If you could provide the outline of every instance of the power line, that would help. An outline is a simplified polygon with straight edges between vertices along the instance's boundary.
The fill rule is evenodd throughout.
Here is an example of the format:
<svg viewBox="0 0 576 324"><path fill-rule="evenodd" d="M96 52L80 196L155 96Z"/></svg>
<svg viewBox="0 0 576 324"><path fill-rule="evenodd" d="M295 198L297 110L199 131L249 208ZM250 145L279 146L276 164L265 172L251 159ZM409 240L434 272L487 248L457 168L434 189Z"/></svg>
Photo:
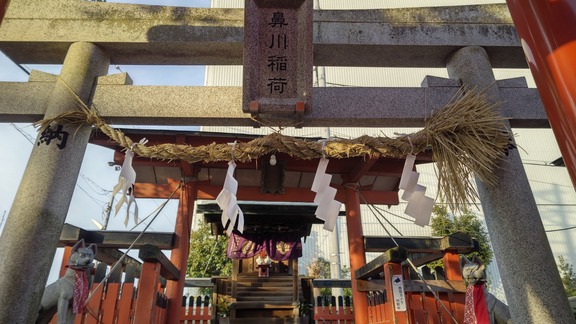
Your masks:
<svg viewBox="0 0 576 324"><path fill-rule="evenodd" d="M23 136L33 145L34 145L35 141L35 139L29 134L25 132L20 128L15 125L14 123L10 123L10 125L14 128Z"/></svg>
<svg viewBox="0 0 576 324"><path fill-rule="evenodd" d="M544 181L540 181L531 179L527 179L531 182L538 183L542 184L555 186L569 188L574 188L570 185L561 184L557 183L553 183Z"/></svg>
<svg viewBox="0 0 576 324"><path fill-rule="evenodd" d="M539 161L543 163L526 162L522 162L523 165L543 166L548 167L560 167L562 166L557 166L548 162L544 161Z"/></svg>
<svg viewBox="0 0 576 324"><path fill-rule="evenodd" d="M98 185L97 183L85 175L80 172L80 176L89 184L96 186L102 193L97 193L101 195L106 195L112 191L107 190ZM13 123L9 124L14 128L23 136L33 145L35 144L35 139L29 134L18 127ZM105 208L101 206L106 204L106 203L98 200L91 195L88 191L83 188L76 182L76 186L81 190L94 202L98 205L104 210Z"/></svg>
<svg viewBox="0 0 576 324"><path fill-rule="evenodd" d="M30 71L27 70L27 68L26 70L22 64L19 64L15 63L20 69L28 75L30 75Z"/></svg>
<svg viewBox="0 0 576 324"><path fill-rule="evenodd" d="M570 227L557 229L551 230L545 230L545 232L553 232L564 231L574 229L576 228L576 226L572 226Z"/></svg>
<svg viewBox="0 0 576 324"><path fill-rule="evenodd" d="M77 187L85 193L89 198L103 209L105 208L103 207L102 206L102 205L106 205L106 203L102 201L100 201L95 198L83 188L79 185L77 183Z"/></svg>
<svg viewBox="0 0 576 324"><path fill-rule="evenodd" d="M109 190L103 188L94 181L84 174L82 173L80 173L80 177L88 183L88 184L93 186L97 188L99 190L97 191L93 189L91 190L93 190L99 195L106 195L106 196L112 192L113 191Z"/></svg>
<svg viewBox="0 0 576 324"><path fill-rule="evenodd" d="M382 211L391 215L397 217L401 219L406 220L413 222L415 220L409 218L398 215L384 209L379 207L376 205L372 205L374 209Z"/></svg>

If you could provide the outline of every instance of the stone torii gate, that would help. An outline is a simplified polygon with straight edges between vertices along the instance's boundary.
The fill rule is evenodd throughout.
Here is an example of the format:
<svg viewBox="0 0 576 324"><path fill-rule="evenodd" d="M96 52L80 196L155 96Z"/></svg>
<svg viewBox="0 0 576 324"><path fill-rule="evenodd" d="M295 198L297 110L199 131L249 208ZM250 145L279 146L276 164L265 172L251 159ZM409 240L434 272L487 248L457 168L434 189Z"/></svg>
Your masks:
<svg viewBox="0 0 576 324"><path fill-rule="evenodd" d="M68 0L11 0L0 26L0 49L14 61L23 64L64 64L57 82L39 76L26 83L0 83L0 122L32 122L75 109L75 99L68 94L70 89L86 102L97 107L101 116L113 124L196 125L253 125L249 116L242 112L242 89L233 87L139 87L102 80L110 64L242 64L243 9L203 9L97 3ZM447 67L451 77L465 84L485 88L494 82L492 68L524 68L527 64L505 4L477 6L356 11L319 11L314 13L314 66ZM33 323L66 214L90 132L90 127L83 127L73 136L68 136L66 145L37 145L34 149L0 241L0 319L1 323ZM548 271L546 280L540 280L542 269L556 268L536 206L518 154L514 150L497 173L502 183L496 188L478 187L513 319L519 323L567 323L573 320L557 271ZM454 82L432 79L421 88L331 88L313 89L314 110L304 118L304 126L330 126L336 124L354 127L383 127L422 126L424 118L431 110L444 104L455 91ZM511 127L548 127L548 122L536 91L515 82L505 81L491 87L488 93L492 100L503 101L502 114L510 118ZM357 225L348 235L362 236L360 217L349 213L348 217ZM34 261L35 272L22 271L22 267ZM366 318L358 308L357 323L366 323ZM77 131L65 128L54 131L61 135ZM352 268L357 268L362 257L351 261Z"/></svg>

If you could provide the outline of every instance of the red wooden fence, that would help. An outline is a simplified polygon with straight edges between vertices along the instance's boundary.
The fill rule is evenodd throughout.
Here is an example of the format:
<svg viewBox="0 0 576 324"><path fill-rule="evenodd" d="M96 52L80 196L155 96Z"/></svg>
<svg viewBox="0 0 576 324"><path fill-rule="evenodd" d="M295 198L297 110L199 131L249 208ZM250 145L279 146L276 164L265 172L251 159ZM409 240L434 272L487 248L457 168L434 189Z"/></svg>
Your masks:
<svg viewBox="0 0 576 324"><path fill-rule="evenodd" d="M192 296L188 298L185 295L182 300L182 305L179 324L208 324L212 318L212 313L210 305L210 297L205 295L203 299L200 295L196 297Z"/></svg>
<svg viewBox="0 0 576 324"><path fill-rule="evenodd" d="M439 296L439 301L425 288L422 280L410 280L410 274L399 263L385 263L383 267L384 279L369 280L367 284L375 286L362 288L368 301L368 319L370 324L390 323L397 319L403 322L418 323L452 323L452 316L460 322L464 319L465 286L460 279L461 274L457 267L458 255L453 253L446 253L443 258L446 269L446 280L427 279L429 284L434 286ZM146 261L142 266L142 272L136 283L136 266L128 264L124 272L119 268L111 273L105 283L103 281L109 268L104 262L98 265L92 278L92 296L85 309L84 313L76 316L74 324L84 324L101 323L106 324L165 323L168 303L160 275L160 263ZM313 319L316 324L332 323L345 324L354 323L354 308L350 297L335 297L329 298L319 297L313 309ZM208 324L214 317L210 296L199 296L197 297L184 297L179 311L179 324ZM391 283L392 277L404 276L404 288L406 311L395 311ZM55 317L50 323L56 323ZM139 287L141 293L136 292Z"/></svg>
<svg viewBox="0 0 576 324"><path fill-rule="evenodd" d="M314 320L320 323L338 323L345 324L354 322L354 315L353 308L351 304L351 298L347 296L344 299L341 295L336 299L335 295L330 298L318 296L317 303L314 308Z"/></svg>
<svg viewBox="0 0 576 324"><path fill-rule="evenodd" d="M128 265L124 273L121 268L117 268L104 283L103 281L109 268L105 263L100 263L97 267L94 275L90 293L91 297L85 308L84 313L76 315L74 324L94 324L101 323L106 324L110 323L123 324L127 324L134 323L135 309L136 305L137 289L135 285L135 274L136 268L132 265ZM150 312L150 318L157 323L165 323L167 302L163 285L157 284L157 290L153 295L155 299ZM56 314L50 323L53 324L57 323L57 316ZM125 280L121 280L123 273Z"/></svg>

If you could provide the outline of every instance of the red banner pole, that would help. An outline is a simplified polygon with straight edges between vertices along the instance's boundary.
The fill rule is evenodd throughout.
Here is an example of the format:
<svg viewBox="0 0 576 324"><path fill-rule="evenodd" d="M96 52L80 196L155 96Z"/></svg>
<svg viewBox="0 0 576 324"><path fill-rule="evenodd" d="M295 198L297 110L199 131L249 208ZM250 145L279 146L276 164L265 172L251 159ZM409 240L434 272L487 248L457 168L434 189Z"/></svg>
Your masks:
<svg viewBox="0 0 576 324"><path fill-rule="evenodd" d="M9 1L10 0L0 0L0 26L2 23L2 21L7 10L8 5Z"/></svg>
<svg viewBox="0 0 576 324"><path fill-rule="evenodd" d="M527 59L531 71L537 86L566 165L574 186L576 186L576 0L556 0L552 1L530 0L507 0L507 4Z"/></svg>

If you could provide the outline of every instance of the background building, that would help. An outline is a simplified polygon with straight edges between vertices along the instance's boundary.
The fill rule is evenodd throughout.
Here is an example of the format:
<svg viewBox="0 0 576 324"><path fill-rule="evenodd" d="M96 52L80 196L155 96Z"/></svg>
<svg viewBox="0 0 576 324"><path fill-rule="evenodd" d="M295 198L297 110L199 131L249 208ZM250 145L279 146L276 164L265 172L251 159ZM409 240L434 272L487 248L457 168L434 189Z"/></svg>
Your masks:
<svg viewBox="0 0 576 324"><path fill-rule="evenodd" d="M576 228L576 220L572 218L576 211L576 200L573 187L566 169L558 160L561 156L551 129L513 129L523 163L553 252L556 258L561 255L573 265L576 261L576 243L572 235ZM315 87L419 87L425 75L448 78L447 70L443 68L370 68L340 67L317 67L313 71ZM385 236L387 232L400 236L429 236L432 228L414 225L410 217L403 213L407 203L402 202L397 206L376 206L379 213L362 204L362 215L364 236ZM304 255L300 262L300 272L305 274L305 267L314 259L320 257L331 261L334 267L349 267L348 245L345 227L346 223L345 217L340 217L337 228L333 233L325 231L317 224L304 246ZM431 1L363 0L348 2L334 0L314 0L315 10L374 9L413 7L468 5L479 4L504 3L506 1L454 0ZM284 134L305 137L326 137L328 133L325 128L281 129L272 129L264 126L260 128L228 127L201 127L204 131L258 134L267 134L273 131L280 131ZM205 86L242 86L242 66L206 66ZM381 136L392 136L396 133L413 133L419 129L344 128L340 127L331 127L329 133L331 137L354 138L362 135ZM435 196L437 189L437 179L433 164L417 166L420 174L419 183L427 187L427 195ZM497 80L520 77L525 77L529 88L536 87L528 69L493 69ZM506 300L495 261L487 268L492 282L490 290L502 300ZM243 8L244 0L212 0L212 6L223 8ZM471 208L483 221L483 216L479 201L470 201ZM376 257L378 253L367 253L367 262ZM361 109L361 107L351 107L351 109ZM530 251L518 251L518 253L526 253Z"/></svg>

